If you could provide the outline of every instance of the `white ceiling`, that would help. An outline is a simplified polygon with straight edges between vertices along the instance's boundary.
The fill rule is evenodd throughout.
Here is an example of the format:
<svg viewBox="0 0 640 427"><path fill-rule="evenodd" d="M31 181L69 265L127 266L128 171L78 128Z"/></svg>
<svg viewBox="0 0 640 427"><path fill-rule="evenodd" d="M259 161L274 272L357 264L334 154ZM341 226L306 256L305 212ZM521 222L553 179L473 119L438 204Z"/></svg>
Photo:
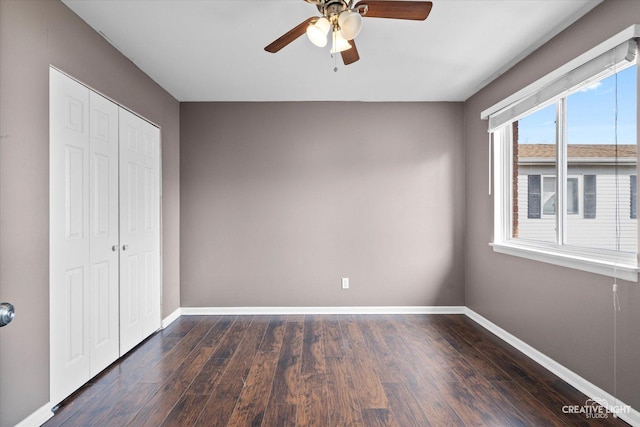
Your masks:
<svg viewBox="0 0 640 427"><path fill-rule="evenodd" d="M338 72L334 72L334 59L330 57L329 48L316 48L304 35L276 54L267 53L262 48L307 18L318 14L316 7L301 0L62 0L66 5L134 62L143 71L180 101L464 101L496 77L597 5L600 0L433 0L433 10L425 22L372 18L363 20L363 29L356 39L361 60L346 67L337 57Z"/></svg>

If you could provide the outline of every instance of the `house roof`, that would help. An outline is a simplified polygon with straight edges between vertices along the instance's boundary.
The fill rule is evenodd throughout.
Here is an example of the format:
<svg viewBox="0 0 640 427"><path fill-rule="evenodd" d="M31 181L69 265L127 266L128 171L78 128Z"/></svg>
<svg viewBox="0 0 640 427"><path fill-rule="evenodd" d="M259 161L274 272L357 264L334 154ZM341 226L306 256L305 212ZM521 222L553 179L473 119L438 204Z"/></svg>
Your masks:
<svg viewBox="0 0 640 427"><path fill-rule="evenodd" d="M603 158L611 159L616 157L621 158L635 158L637 155L637 145L618 145L616 154L616 145L612 144L570 144L568 147L568 158L588 158L592 159ZM556 144L519 144L518 149L518 158L555 158L556 154Z"/></svg>

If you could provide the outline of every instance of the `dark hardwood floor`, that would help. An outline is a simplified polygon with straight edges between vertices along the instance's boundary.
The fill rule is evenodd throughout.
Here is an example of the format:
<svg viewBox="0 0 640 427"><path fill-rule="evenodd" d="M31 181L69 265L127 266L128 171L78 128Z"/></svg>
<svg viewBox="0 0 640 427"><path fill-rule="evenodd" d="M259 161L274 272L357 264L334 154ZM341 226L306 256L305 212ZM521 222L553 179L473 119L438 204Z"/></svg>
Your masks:
<svg viewBox="0 0 640 427"><path fill-rule="evenodd" d="M45 426L334 426L465 426L627 425L618 419L587 420L583 414L564 414L561 408L566 405L584 405L587 397L463 315L310 315L304 316L183 316L168 327L152 336L65 401Z"/></svg>

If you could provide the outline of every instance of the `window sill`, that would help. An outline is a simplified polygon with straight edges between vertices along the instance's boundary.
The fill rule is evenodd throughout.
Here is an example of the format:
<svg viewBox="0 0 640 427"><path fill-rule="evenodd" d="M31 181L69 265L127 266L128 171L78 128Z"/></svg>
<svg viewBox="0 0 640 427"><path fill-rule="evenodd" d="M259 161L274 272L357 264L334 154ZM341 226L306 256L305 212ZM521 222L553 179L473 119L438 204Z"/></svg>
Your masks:
<svg viewBox="0 0 640 427"><path fill-rule="evenodd" d="M622 260L618 262L566 252L558 251L548 248L540 248L524 245L509 243L490 243L489 245L493 247L494 252L510 255L570 268L588 272L617 278L634 282L638 282L638 274L640 271L636 263L629 262L628 260Z"/></svg>

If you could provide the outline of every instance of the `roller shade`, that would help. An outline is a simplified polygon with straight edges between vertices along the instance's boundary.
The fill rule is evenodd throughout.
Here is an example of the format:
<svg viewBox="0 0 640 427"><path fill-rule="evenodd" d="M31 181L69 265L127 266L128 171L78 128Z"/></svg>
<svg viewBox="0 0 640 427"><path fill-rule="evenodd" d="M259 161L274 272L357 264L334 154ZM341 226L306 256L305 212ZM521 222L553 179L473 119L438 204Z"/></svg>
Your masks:
<svg viewBox="0 0 640 427"><path fill-rule="evenodd" d="M609 50L559 77L532 94L516 101L510 105L494 113L489 116L489 132L493 132L500 127L516 120L533 110L541 106L577 90L631 65L635 62L637 47L636 40L631 39Z"/></svg>

